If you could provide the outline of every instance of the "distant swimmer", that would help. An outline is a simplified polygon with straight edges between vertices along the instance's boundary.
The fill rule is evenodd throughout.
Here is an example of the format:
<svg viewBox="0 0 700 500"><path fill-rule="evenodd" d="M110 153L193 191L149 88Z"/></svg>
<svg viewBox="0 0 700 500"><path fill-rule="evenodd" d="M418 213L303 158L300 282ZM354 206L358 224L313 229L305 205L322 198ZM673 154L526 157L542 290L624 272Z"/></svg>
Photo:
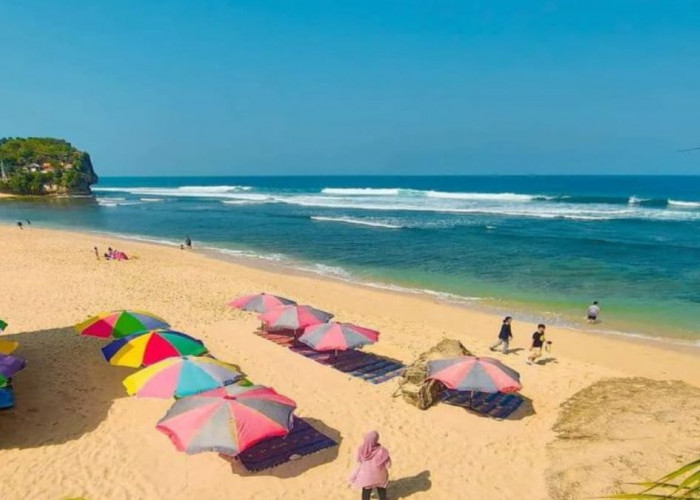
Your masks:
<svg viewBox="0 0 700 500"><path fill-rule="evenodd" d="M27 225L31 225L31 222L28 218L26 221Z"/></svg>
<svg viewBox="0 0 700 500"><path fill-rule="evenodd" d="M587 321L590 323L595 323L599 322L600 308L598 304L598 301L594 301L587 309Z"/></svg>

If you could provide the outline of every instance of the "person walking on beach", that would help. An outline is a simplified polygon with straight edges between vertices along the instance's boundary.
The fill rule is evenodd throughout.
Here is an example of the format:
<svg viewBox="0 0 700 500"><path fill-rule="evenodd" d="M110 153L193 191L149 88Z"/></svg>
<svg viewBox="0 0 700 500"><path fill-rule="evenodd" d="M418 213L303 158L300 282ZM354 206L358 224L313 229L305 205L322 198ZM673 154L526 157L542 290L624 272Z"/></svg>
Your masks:
<svg viewBox="0 0 700 500"><path fill-rule="evenodd" d="M185 241L185 246L189 249L193 248L192 247L192 243L191 240L189 236L186 236Z"/></svg>
<svg viewBox="0 0 700 500"><path fill-rule="evenodd" d="M375 430L366 434L362 445L358 448L356 458L358 464L350 479L351 485L362 490L362 500L370 500L371 494L373 489L377 490L379 500L387 500L387 495L386 490L388 483L388 469L391 465L391 459L388 450L379 443L379 435Z"/></svg>
<svg viewBox="0 0 700 500"><path fill-rule="evenodd" d="M594 301L587 309L587 319L588 323L597 323L600 313L600 308L598 304L598 301Z"/></svg>
<svg viewBox="0 0 700 500"><path fill-rule="evenodd" d="M23 223L20 221L19 222L18 220L17 225L20 229L23 229Z"/></svg>
<svg viewBox="0 0 700 500"><path fill-rule="evenodd" d="M98 247L96 246L94 246L94 252L97 260L100 260Z"/></svg>
<svg viewBox="0 0 700 500"><path fill-rule="evenodd" d="M545 332L546 326L543 324L538 324L537 331L533 333L532 339L531 352L526 362L527 364L531 364L537 360L538 358L542 357L542 351L545 341Z"/></svg>
<svg viewBox="0 0 700 500"><path fill-rule="evenodd" d="M503 345L502 351L504 354L508 354L509 344L513 337L511 329L512 317L510 316L506 316L503 321L498 337L498 341L493 345L490 348L491 351L495 351L500 345Z"/></svg>

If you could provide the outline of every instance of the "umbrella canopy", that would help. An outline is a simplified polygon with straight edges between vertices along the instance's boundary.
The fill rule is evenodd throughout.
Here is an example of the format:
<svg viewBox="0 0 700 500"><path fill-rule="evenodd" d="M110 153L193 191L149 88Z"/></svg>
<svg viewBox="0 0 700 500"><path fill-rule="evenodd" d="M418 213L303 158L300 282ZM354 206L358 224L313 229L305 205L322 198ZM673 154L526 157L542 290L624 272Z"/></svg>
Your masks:
<svg viewBox="0 0 700 500"><path fill-rule="evenodd" d="M106 360L113 365L132 367L148 366L168 358L189 355L200 355L206 353L206 349L201 341L182 333L169 330L154 330L127 336L113 341L101 349Z"/></svg>
<svg viewBox="0 0 700 500"><path fill-rule="evenodd" d="M124 379L123 383L129 395L163 398L177 397L179 398L189 396L231 384L243 378L243 375L236 366L212 358L191 356L167 358L140 370Z"/></svg>
<svg viewBox="0 0 700 500"><path fill-rule="evenodd" d="M444 383L448 388L460 391L470 391L494 393L499 392L515 392L521 389L519 373L493 358L483 357L463 356L461 357L435 360L428 363L428 378L438 380Z"/></svg>
<svg viewBox="0 0 700 500"><path fill-rule="evenodd" d="M292 425L292 414L297 405L294 401L277 393L273 389L262 386L243 387L236 385L229 385L224 387L178 400L156 426L158 430L169 436L177 450L191 454L212 451L234 456L258 442L268 438L287 435Z"/></svg>
<svg viewBox="0 0 700 500"><path fill-rule="evenodd" d="M0 340L0 354L10 354L15 351L18 347L19 343L15 341Z"/></svg>
<svg viewBox="0 0 700 500"><path fill-rule="evenodd" d="M308 306L287 305L278 307L260 315L259 318L269 329L281 329L298 330L313 325L324 323L332 318L333 314Z"/></svg>
<svg viewBox="0 0 700 500"><path fill-rule="evenodd" d="M329 323L314 325L305 328L303 335L299 336L299 341L318 351L343 350L351 349L376 342L379 336L379 332L352 324L346 323L329 322Z"/></svg>
<svg viewBox="0 0 700 500"><path fill-rule="evenodd" d="M296 305L295 301L286 298L264 293L256 294L240 297L230 302L228 305L232 307L247 311L263 313L280 306L289 305Z"/></svg>
<svg viewBox="0 0 700 500"><path fill-rule="evenodd" d="M120 338L140 332L157 329L166 329L171 326L163 319L145 311L125 310L119 310L110 312L101 313L75 326L76 330L83 335L93 336L103 338Z"/></svg>
<svg viewBox="0 0 700 500"><path fill-rule="evenodd" d="M0 320L0 333L4 331L6 329L7 325L7 323L1 319Z"/></svg>
<svg viewBox="0 0 700 500"><path fill-rule="evenodd" d="M9 381L7 380L21 370L24 369L27 363L24 359L17 357L8 355L0 354L0 386L3 386Z"/></svg>

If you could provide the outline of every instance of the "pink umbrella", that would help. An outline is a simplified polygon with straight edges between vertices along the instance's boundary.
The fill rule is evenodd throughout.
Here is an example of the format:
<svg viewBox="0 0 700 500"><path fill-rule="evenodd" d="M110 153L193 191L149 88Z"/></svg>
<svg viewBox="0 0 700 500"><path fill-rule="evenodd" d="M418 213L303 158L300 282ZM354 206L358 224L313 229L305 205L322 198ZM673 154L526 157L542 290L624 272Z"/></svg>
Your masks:
<svg viewBox="0 0 700 500"><path fill-rule="evenodd" d="M292 413L297 406L294 401L277 393L272 389L262 386L241 387L235 384L223 387L177 400L156 426L158 430L169 436L176 448L189 454L212 451L234 456L260 441L273 437L286 436L292 427L293 417Z"/></svg>
<svg viewBox="0 0 700 500"><path fill-rule="evenodd" d="M261 313L264 313L276 307L287 305L296 305L295 301L286 298L264 293L258 294L246 295L229 302L229 306L243 310Z"/></svg>
<svg viewBox="0 0 700 500"><path fill-rule="evenodd" d="M438 380L444 383L448 388L460 391L470 391L494 393L499 391L504 393L520 391L521 387L519 373L493 358L483 357L463 356L461 357L435 360L428 363L428 378Z"/></svg>
<svg viewBox="0 0 700 500"><path fill-rule="evenodd" d="M379 336L379 332L370 329L347 323L328 322L328 323L313 325L305 328L303 335L299 336L299 341L318 351L334 351L351 349L378 341Z"/></svg>
<svg viewBox="0 0 700 500"><path fill-rule="evenodd" d="M327 312L308 306L287 305L278 307L260 315L259 318L270 330L298 330L313 325L324 323L331 319L333 315Z"/></svg>

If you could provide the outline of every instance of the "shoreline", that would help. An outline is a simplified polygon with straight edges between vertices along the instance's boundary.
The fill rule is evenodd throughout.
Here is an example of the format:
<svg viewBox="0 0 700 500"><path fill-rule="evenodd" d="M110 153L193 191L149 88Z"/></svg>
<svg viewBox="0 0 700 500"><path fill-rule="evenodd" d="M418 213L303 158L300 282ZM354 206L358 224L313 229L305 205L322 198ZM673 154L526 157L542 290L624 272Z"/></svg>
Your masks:
<svg viewBox="0 0 700 500"><path fill-rule="evenodd" d="M345 278L302 267L306 265L313 266L312 262L302 262L285 264L274 258L268 258L262 255L246 255L242 251L206 246L192 248L191 252L213 259L264 271L283 274L292 274L303 277L318 279L334 283L340 283L369 290L378 291L400 296L417 297L424 300L447 306L462 308L472 312L496 316L501 318L505 315L512 315L516 320L527 323L545 322L549 326L554 326L596 337L609 338L618 338L626 341L654 346L663 346L669 349L680 350L690 349L700 355L700 339L686 339L673 336L653 336L642 333L592 327L577 324L564 318L553 321L544 313L533 312L527 313L507 305L499 306L488 304L486 298L476 297L465 297L449 293L390 284L369 282L351 277ZM104 237L113 237L126 241L161 246L167 248L179 248L177 242L145 237L98 231L74 231L68 228L67 231L85 235L94 234Z"/></svg>
<svg viewBox="0 0 700 500"><path fill-rule="evenodd" d="M470 315L477 315L482 318L488 318L492 326L488 332L479 332L478 337L484 339L488 342L495 337L502 318L502 313L485 308L481 308L475 303L462 303L440 299L437 295L418 290L398 290L329 275L285 265L273 260L250 256L227 254L215 248L195 248L191 251L179 249L178 243L143 237L98 231L94 232L64 229L39 228L43 231L73 234L80 237L114 238L140 246L167 249L242 268L255 272L260 272L276 276L291 276L310 281L319 281L330 284L373 293L418 301L424 306L434 305L443 308L463 311ZM575 335L585 344L600 342L612 344L616 346L626 345L684 355L700 356L700 345L693 341L686 341L669 337L651 337L632 333L578 328L574 325L547 323L548 331L567 332ZM526 325L534 332L537 322L531 319L520 319L516 316L513 321L518 325ZM613 368L617 365L612 361L608 366ZM455 331L452 335L461 335L463 332ZM587 357L586 362L594 361ZM37 230L36 226L32 226L33 231ZM521 330L519 337L524 337ZM700 372L698 382L700 386ZM525 336L529 337L529 331Z"/></svg>

